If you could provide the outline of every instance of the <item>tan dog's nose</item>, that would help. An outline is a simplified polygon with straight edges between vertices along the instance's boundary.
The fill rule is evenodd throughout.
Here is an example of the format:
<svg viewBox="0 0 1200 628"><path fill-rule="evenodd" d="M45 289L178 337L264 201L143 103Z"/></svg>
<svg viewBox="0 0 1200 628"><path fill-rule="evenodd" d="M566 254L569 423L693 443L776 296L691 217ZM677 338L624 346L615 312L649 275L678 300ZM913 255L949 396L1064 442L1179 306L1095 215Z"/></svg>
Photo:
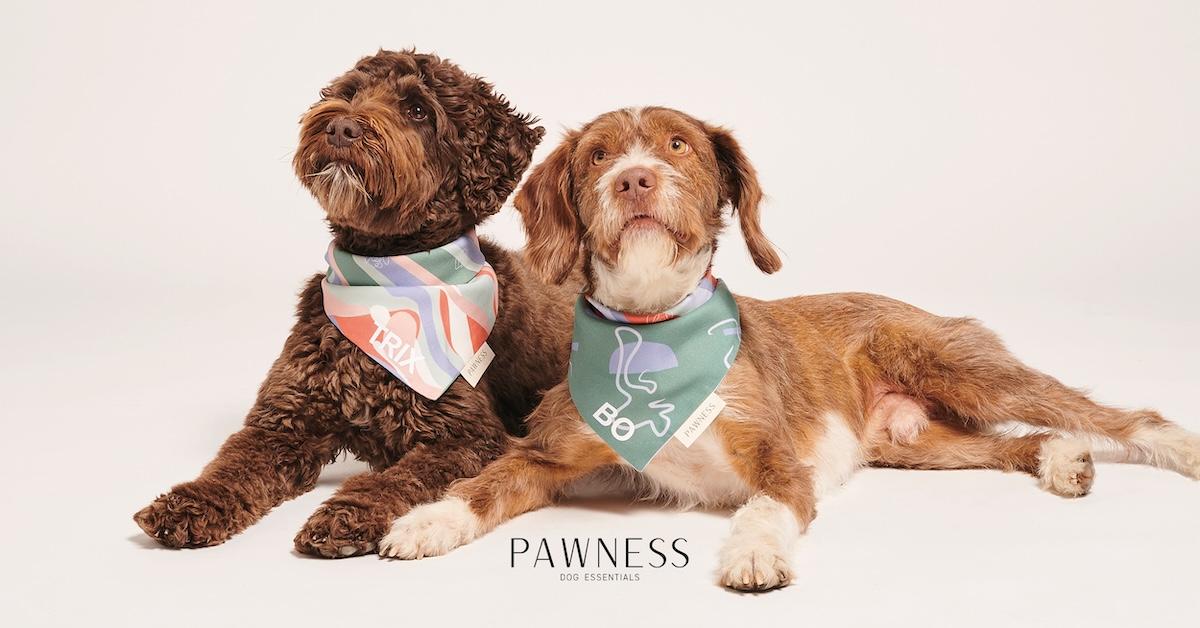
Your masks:
<svg viewBox="0 0 1200 628"><path fill-rule="evenodd" d="M350 117L340 116L330 121L325 128L326 137L328 142L334 146L341 147L349 146L358 140L363 134L362 127Z"/></svg>
<svg viewBox="0 0 1200 628"><path fill-rule="evenodd" d="M633 167L625 170L618 175L614 183L614 190L617 196L629 199L635 199L643 196L653 190L656 184L656 176L650 169L642 167Z"/></svg>

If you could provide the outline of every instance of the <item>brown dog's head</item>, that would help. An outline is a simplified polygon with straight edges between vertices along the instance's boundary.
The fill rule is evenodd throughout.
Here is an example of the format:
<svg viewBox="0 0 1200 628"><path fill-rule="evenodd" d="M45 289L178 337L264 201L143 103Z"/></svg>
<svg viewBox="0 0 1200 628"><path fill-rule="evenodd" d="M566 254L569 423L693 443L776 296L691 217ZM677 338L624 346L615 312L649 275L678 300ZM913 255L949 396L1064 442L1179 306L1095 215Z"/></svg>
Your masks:
<svg viewBox="0 0 1200 628"><path fill-rule="evenodd" d="M529 116L518 114L488 83L431 54L382 51L364 59L321 91L321 98L301 118L300 142L293 161L295 173L321 204L336 235L351 233L366 238L407 241L429 247L443 244L498 210L519 180L544 132Z"/></svg>
<svg viewBox="0 0 1200 628"><path fill-rule="evenodd" d="M550 281L561 282L571 273L582 251L588 290L608 306L635 312L662 311L691 291L707 269L719 235L725 224L723 209L728 205L738 215L743 237L756 265L765 273L776 272L782 263L759 225L759 205L762 195L754 169L730 133L669 108L623 109L603 114L577 131L569 132L552 154L535 168L515 199L528 235L527 255L533 267Z"/></svg>

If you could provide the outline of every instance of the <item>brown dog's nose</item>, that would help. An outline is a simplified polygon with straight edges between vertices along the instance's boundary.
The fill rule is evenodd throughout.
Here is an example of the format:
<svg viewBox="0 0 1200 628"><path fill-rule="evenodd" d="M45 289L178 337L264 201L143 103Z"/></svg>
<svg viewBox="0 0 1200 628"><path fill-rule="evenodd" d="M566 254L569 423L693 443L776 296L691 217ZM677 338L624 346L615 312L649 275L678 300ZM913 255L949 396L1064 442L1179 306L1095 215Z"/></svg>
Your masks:
<svg viewBox="0 0 1200 628"><path fill-rule="evenodd" d="M329 143L338 147L345 147L357 141L363 134L361 126L351 118L343 116L330 120L325 129L325 132Z"/></svg>
<svg viewBox="0 0 1200 628"><path fill-rule="evenodd" d="M656 186L656 177L652 170L642 167L633 167L625 170L618 175L614 183L614 190L618 196L631 199L636 199L650 192Z"/></svg>

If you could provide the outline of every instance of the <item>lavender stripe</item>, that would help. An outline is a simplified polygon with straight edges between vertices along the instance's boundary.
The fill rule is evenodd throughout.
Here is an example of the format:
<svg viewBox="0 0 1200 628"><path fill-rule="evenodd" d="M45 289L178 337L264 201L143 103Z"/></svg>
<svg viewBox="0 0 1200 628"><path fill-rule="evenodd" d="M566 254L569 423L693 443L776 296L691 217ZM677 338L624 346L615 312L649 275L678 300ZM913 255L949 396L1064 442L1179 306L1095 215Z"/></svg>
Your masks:
<svg viewBox="0 0 1200 628"><path fill-rule="evenodd" d="M435 325L440 325L440 317L435 317L429 292L405 290L399 287L385 287L389 293L403 298L407 298L417 303L419 318L423 326L431 322ZM428 342L431 351L429 356L443 372L458 374L458 369L449 360L440 342ZM429 334L422 333L423 337Z"/></svg>

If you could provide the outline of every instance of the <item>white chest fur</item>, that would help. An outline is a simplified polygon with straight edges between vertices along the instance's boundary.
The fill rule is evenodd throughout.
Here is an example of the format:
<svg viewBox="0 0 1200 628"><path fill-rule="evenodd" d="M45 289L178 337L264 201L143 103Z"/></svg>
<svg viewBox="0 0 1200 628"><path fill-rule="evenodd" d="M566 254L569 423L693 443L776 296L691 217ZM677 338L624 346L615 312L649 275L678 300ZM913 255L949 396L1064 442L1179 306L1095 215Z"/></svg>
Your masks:
<svg viewBox="0 0 1200 628"><path fill-rule="evenodd" d="M711 426L688 448L673 437L641 474L642 488L657 497L686 506L728 506L739 505L755 493L736 473L720 440ZM831 412L822 417L825 424L823 432L802 462L813 470L814 493L819 497L839 488L862 464L861 443L841 415Z"/></svg>
<svg viewBox="0 0 1200 628"><path fill-rule="evenodd" d="M686 447L676 439L672 438L645 469L641 477L658 496L685 506L724 506L739 505L751 496L751 491L733 469L722 444L710 427L690 447Z"/></svg>
<svg viewBox="0 0 1200 628"><path fill-rule="evenodd" d="M862 447L858 437L839 413L830 412L823 415L824 430L814 445L810 454L804 459L804 463L813 469L814 494L819 497L826 495L838 488L852 476L863 464Z"/></svg>

